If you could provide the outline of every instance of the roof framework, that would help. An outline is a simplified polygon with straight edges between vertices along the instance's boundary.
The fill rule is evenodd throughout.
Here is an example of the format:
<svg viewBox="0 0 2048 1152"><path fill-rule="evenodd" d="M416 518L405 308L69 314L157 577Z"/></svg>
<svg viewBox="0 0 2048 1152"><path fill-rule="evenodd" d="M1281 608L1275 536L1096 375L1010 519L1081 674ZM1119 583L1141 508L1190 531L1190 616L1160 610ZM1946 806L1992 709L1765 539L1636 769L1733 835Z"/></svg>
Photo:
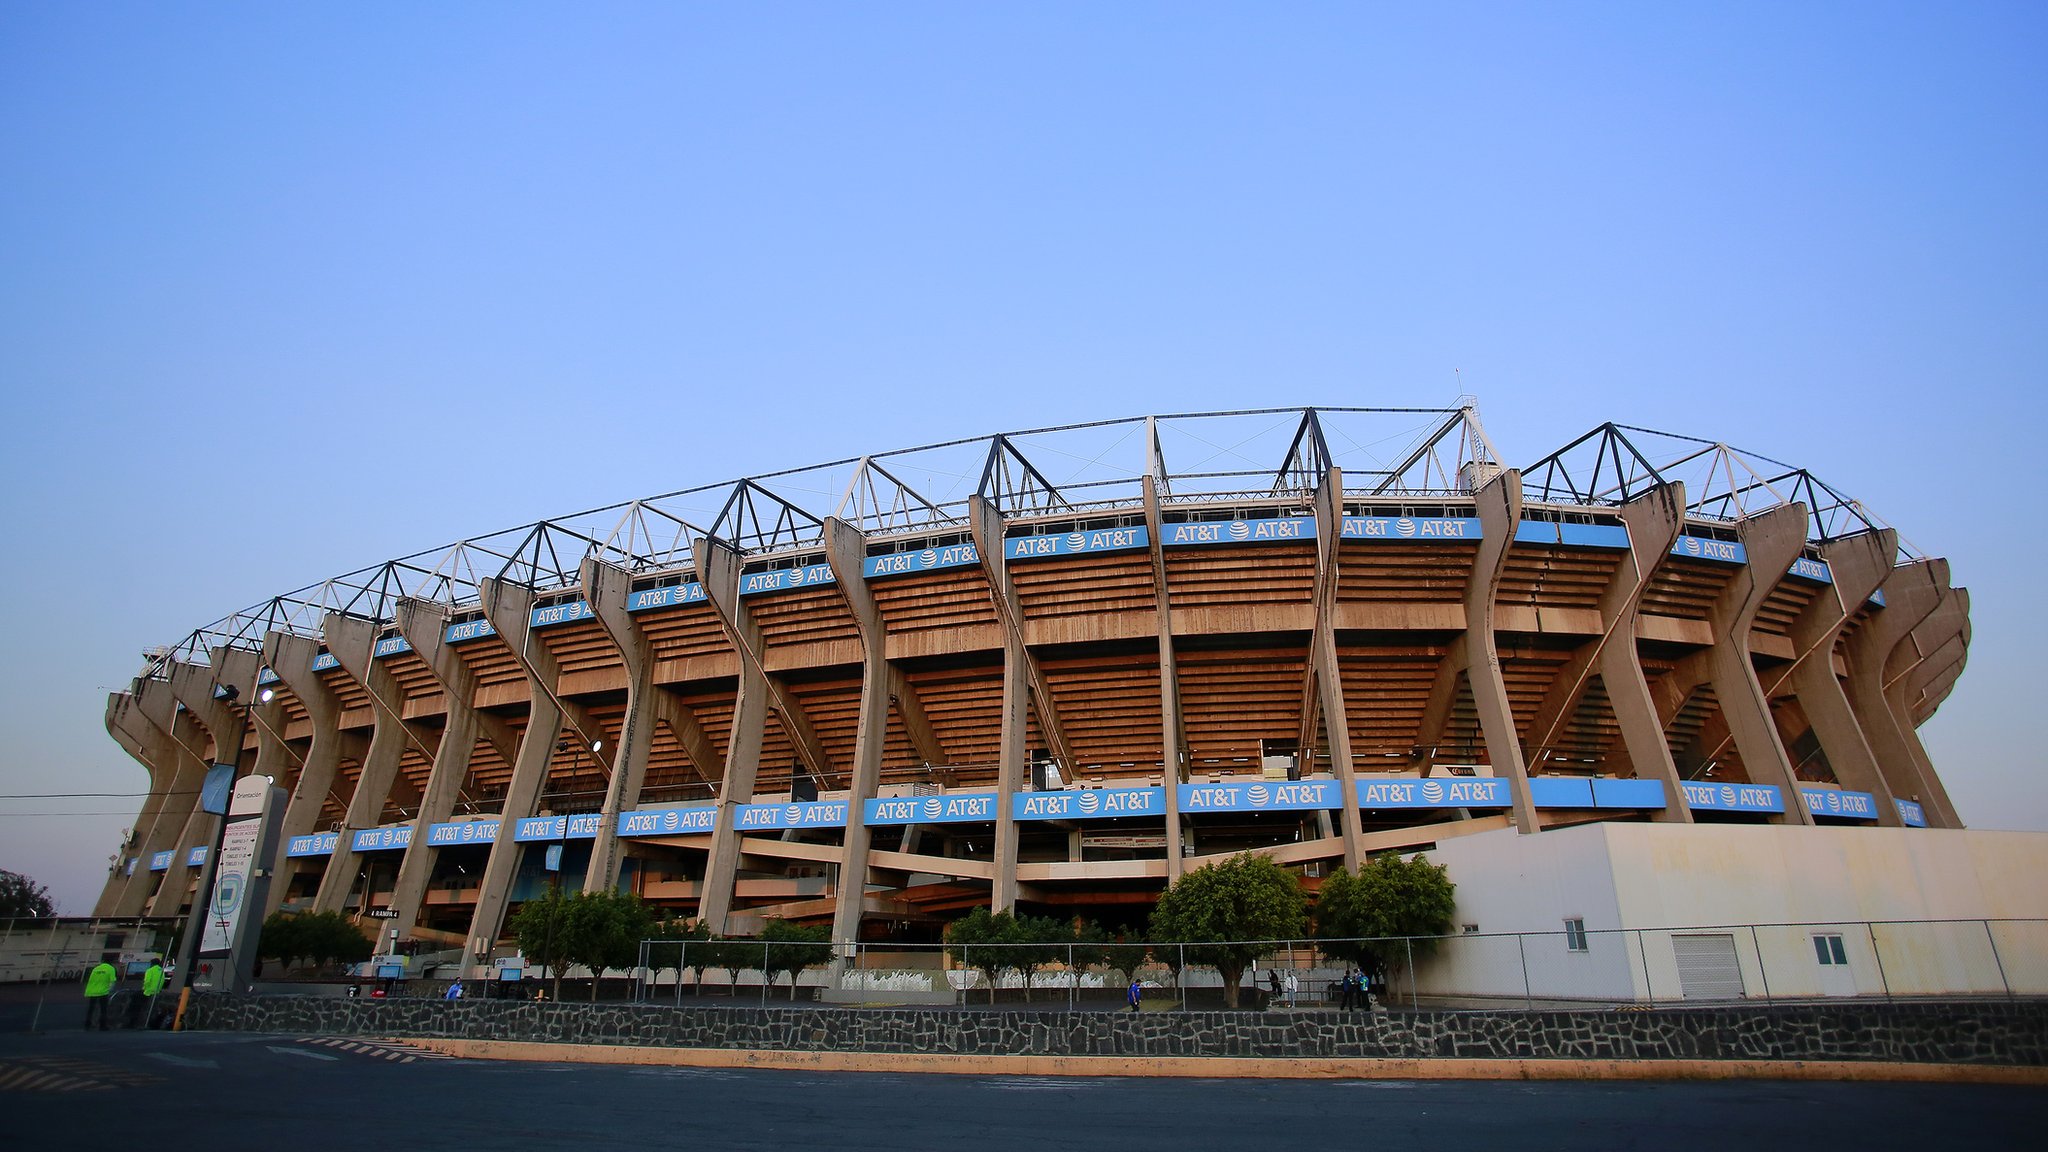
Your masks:
<svg viewBox="0 0 2048 1152"><path fill-rule="evenodd" d="M1332 467L1342 469L1347 500L1427 499L1465 495L1502 463L1469 396L1446 408L1290 407L1141 416L1000 433L856 457L674 491L513 527L393 559L284 593L194 630L178 643L146 652L143 677L163 676L170 661L204 664L218 647L259 650L267 630L317 637L328 612L383 623L393 621L400 598L432 600L462 611L480 604L482 580L494 577L545 593L575 588L586 555L647 573L688 569L695 539L716 538L749 555L795 554L823 546L824 520L839 517L872 537L966 532L970 496L987 501L1006 517L1084 516L1137 507L1147 476L1174 502L1252 503L1307 497ZM1525 497L1536 503L1612 507L1670 479L1685 480L1694 516L1731 521L1796 500L1809 506L1816 543L1885 525L1869 509L1807 471L1724 443L1606 422L1524 470Z"/></svg>

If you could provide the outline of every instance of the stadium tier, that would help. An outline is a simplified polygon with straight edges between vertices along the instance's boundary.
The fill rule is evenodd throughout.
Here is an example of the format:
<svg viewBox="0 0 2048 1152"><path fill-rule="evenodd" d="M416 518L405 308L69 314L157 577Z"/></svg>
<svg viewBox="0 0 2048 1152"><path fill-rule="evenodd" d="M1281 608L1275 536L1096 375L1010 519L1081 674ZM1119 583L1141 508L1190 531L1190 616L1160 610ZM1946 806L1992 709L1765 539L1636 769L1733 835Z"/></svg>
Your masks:
<svg viewBox="0 0 2048 1152"><path fill-rule="evenodd" d="M1476 833L1619 822L1960 827L1916 732L1956 682L1969 639L1966 593L1856 503L1806 471L1713 442L1606 423L1523 470L1504 466L1470 405L1445 409L1288 409L1150 417L980 437L702 487L538 523L387 562L265 601L158 651L107 708L107 729L149 772L152 790L95 914L175 914L188 905L216 823L198 802L209 764L269 777L287 794L266 907L363 912L421 942L489 955L513 906L552 883L627 890L726 933L746 933L770 917L831 926L834 940L925 939L975 904L1138 923L1166 883L1202 862L1253 849L1313 877L1386 849L1424 849Z"/></svg>

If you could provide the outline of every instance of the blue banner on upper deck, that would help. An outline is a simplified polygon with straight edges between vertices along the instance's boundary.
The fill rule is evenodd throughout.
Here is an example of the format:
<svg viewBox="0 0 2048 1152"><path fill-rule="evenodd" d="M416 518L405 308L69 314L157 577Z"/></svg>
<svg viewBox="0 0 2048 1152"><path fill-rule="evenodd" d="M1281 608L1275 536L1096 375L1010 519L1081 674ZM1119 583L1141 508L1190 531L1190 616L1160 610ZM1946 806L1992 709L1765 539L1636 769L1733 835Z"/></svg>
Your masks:
<svg viewBox="0 0 2048 1152"><path fill-rule="evenodd" d="M1274 781L1192 784L1179 784L1179 803L1182 813L1202 811L1272 811L1337 809L1343 806L1340 785L1332 780L1294 782Z"/></svg>
<svg viewBox="0 0 2048 1152"><path fill-rule="evenodd" d="M1360 807L1370 809L1433 808L1504 808L1513 806L1508 781L1497 778L1462 778L1367 778L1356 781L1355 787Z"/></svg>
<svg viewBox="0 0 2048 1152"><path fill-rule="evenodd" d="M1418 540L1456 540L1477 542L1484 534L1478 518L1429 518L1345 516L1341 520L1340 535L1342 539L1399 541Z"/></svg>
<svg viewBox="0 0 2048 1152"><path fill-rule="evenodd" d="M185 858L186 866L197 867L204 864L208 853L208 848L204 846L196 846L189 849Z"/></svg>
<svg viewBox="0 0 2048 1152"><path fill-rule="evenodd" d="M1531 803L1538 808L1590 808L1595 807L1591 779L1571 776L1531 776L1528 781Z"/></svg>
<svg viewBox="0 0 2048 1152"><path fill-rule="evenodd" d="M175 849L156 852L151 856L150 871L163 871L169 868L176 854Z"/></svg>
<svg viewBox="0 0 2048 1152"><path fill-rule="evenodd" d="M1224 521L1191 521L1165 524L1162 542L1164 547L1252 544L1282 542L1315 542L1317 535L1314 517L1287 516Z"/></svg>
<svg viewBox="0 0 2048 1152"><path fill-rule="evenodd" d="M1802 556L1794 559L1787 575L1821 583L1832 583L1831 569L1827 563Z"/></svg>
<svg viewBox="0 0 2048 1152"><path fill-rule="evenodd" d="M631 593L627 599L627 612L636 612L677 605L684 605L706 601L707 597L701 582L691 581L682 584L641 590Z"/></svg>
<svg viewBox="0 0 2048 1152"><path fill-rule="evenodd" d="M1618 524L1575 523L1525 519L1518 523L1515 540L1524 544L1623 549L1628 548L1629 540L1625 526Z"/></svg>
<svg viewBox="0 0 2048 1152"><path fill-rule="evenodd" d="M1907 826L1925 828L1927 824L1922 806L1917 802L1900 799L1895 799L1895 805L1902 823Z"/></svg>
<svg viewBox="0 0 2048 1152"><path fill-rule="evenodd" d="M354 834L351 843L352 851L359 852L403 849L410 846L414 826L406 824L357 830Z"/></svg>
<svg viewBox="0 0 2048 1152"><path fill-rule="evenodd" d="M495 628L487 618L480 618L451 624L445 629L444 642L455 643L496 635Z"/></svg>
<svg viewBox="0 0 2048 1152"><path fill-rule="evenodd" d="M1875 798L1869 793L1827 788L1802 788L1801 792L1809 812L1815 815L1853 819L1874 820L1878 818Z"/></svg>
<svg viewBox="0 0 2048 1152"><path fill-rule="evenodd" d="M1009 537L1003 542L1007 560L1024 560L1074 554L1119 551L1149 547L1149 531L1142 526L1120 528L1097 529L1058 534L1050 534ZM1169 537L1173 526L1168 526Z"/></svg>
<svg viewBox="0 0 2048 1152"><path fill-rule="evenodd" d="M280 679L276 672L266 665L259 669L257 681L258 685L266 685L278 683Z"/></svg>
<svg viewBox="0 0 2048 1152"><path fill-rule="evenodd" d="M863 802L862 823L871 826L993 821L997 815L995 792L981 792L873 799Z"/></svg>
<svg viewBox="0 0 2048 1152"><path fill-rule="evenodd" d="M617 835L624 837L693 834L714 832L716 808L711 806L671 806L667 807L621 812L618 819Z"/></svg>
<svg viewBox="0 0 2048 1152"><path fill-rule="evenodd" d="M586 601L578 600L569 602L534 608L531 613L529 627L539 628L593 618L594 612Z"/></svg>
<svg viewBox="0 0 2048 1152"><path fill-rule="evenodd" d="M1746 563L1746 550L1741 543L1690 535L1680 535L1674 542L1669 553L1674 556L1732 564Z"/></svg>
<svg viewBox="0 0 2048 1152"><path fill-rule="evenodd" d="M382 638L377 641L373 650L373 658L383 658L393 655L413 651L410 643L401 634Z"/></svg>
<svg viewBox="0 0 2048 1152"><path fill-rule="evenodd" d="M746 596L795 588L830 585L836 583L836 577L829 563L753 572L741 575L739 595Z"/></svg>
<svg viewBox="0 0 2048 1152"><path fill-rule="evenodd" d="M428 845L439 847L469 844L488 844L495 841L500 824L498 819L481 819L461 822L437 823L429 826Z"/></svg>
<svg viewBox="0 0 2048 1152"><path fill-rule="evenodd" d="M311 664L311 669L316 672L331 669L339 666L339 659L332 654L324 651L316 654Z"/></svg>
<svg viewBox="0 0 2048 1152"><path fill-rule="evenodd" d="M967 542L940 547L871 556L864 560L864 576L871 579L972 565L979 563L978 551L973 543Z"/></svg>
<svg viewBox="0 0 2048 1152"><path fill-rule="evenodd" d="M1095 819L1129 816L1163 816L1166 810L1163 787L1142 787L1135 788L1021 792L1011 794L1011 815L1014 820Z"/></svg>
<svg viewBox="0 0 2048 1152"><path fill-rule="evenodd" d="M738 806L735 818L735 828L744 831L767 829L788 829L830 827L843 827L846 822L848 804L845 800L750 804Z"/></svg>
<svg viewBox="0 0 2048 1152"><path fill-rule="evenodd" d="M339 844L339 834L335 832L325 832L291 837L288 842L287 857L307 857L331 855Z"/></svg>
<svg viewBox="0 0 2048 1152"><path fill-rule="evenodd" d="M1652 779L1620 778L1600 778L1592 781L1594 803L1597 808L1644 809L1662 809L1668 806L1663 783Z"/></svg>
<svg viewBox="0 0 2048 1152"><path fill-rule="evenodd" d="M1687 782L1681 784L1688 807L1695 809L1736 812L1773 813L1784 811L1781 793L1775 786L1731 783Z"/></svg>
<svg viewBox="0 0 2048 1152"><path fill-rule="evenodd" d="M602 815L598 813L586 813L573 816L532 817L521 819L515 825L514 842L533 842L572 839L591 839L596 837L602 824Z"/></svg>

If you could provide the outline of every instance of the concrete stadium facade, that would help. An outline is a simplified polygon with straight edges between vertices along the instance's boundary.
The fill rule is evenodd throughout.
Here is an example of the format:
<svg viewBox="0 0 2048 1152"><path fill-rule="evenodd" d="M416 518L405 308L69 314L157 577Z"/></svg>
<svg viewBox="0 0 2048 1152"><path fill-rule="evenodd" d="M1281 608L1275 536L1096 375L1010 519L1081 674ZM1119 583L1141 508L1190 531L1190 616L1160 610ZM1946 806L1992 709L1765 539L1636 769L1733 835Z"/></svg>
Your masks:
<svg viewBox="0 0 2048 1152"><path fill-rule="evenodd" d="M712 486L548 521L376 566L265 602L153 653L130 689L109 696L107 731L148 770L152 790L94 913L172 915L189 907L217 821L196 808L198 782L213 762L270 777L289 794L267 907L387 913L402 935L482 959L499 948L508 911L546 884L544 850L561 846L561 883L626 890L737 935L772 917L831 925L834 940L927 940L966 908L985 904L1137 924L1166 883L1206 861L1253 849L1315 877L1384 849L1423 850L1480 833L1523 836L1594 822L1960 829L1961 825L1916 731L1957 683L1969 646L1968 597L1941 560L1902 553L1895 533L1809 473L1715 443L1605 424L1526 469L1504 467L1470 405L1447 409L1291 409L1153 417L978 438ZM968 493L942 499L898 478L936 475ZM1197 444L1230 467L1173 469ZM1398 442L1382 464L1359 446Z"/></svg>

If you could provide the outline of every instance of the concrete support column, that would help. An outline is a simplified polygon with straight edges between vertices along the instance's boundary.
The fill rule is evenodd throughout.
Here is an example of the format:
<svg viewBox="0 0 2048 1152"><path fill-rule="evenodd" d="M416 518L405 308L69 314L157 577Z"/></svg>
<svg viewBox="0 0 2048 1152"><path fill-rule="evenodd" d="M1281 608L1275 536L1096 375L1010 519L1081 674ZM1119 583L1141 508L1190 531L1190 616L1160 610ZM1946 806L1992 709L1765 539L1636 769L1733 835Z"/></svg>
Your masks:
<svg viewBox="0 0 2048 1152"><path fill-rule="evenodd" d="M1894 797L1848 701L1834 666L1834 652L1844 626L1890 573L1896 552L1896 534L1888 528L1827 542L1820 551L1833 581L1795 620L1790 630L1795 647L1795 662L1789 667L1775 670L1765 681L1766 695L1775 695L1781 684L1790 687L1839 783L1853 790L1869 792L1877 802L1879 824L1892 828L1901 824Z"/></svg>
<svg viewBox="0 0 2048 1152"><path fill-rule="evenodd" d="M1522 483L1519 471L1504 470L1476 494L1475 502L1482 527L1482 538L1465 598L1467 629L1452 648L1458 664L1464 667L1494 772L1509 780L1518 830L1527 835L1541 827L1532 799L1516 726L1500 666L1495 639L1494 608L1498 585L1519 525L1522 502Z"/></svg>
<svg viewBox="0 0 2048 1152"><path fill-rule="evenodd" d="M1004 667L998 755L994 871L991 893L991 912L1013 910L1017 896L1018 833L1008 798L1021 789L1029 755L1027 742L1029 711L1035 697L1039 702L1040 732L1051 743L1058 724L1050 712L1050 694L1044 688L1023 638L1023 619L1007 569L1002 518L993 506L977 496L969 499L970 526L1004 632ZM1070 778L1073 768L1061 737L1055 748L1063 778Z"/></svg>
<svg viewBox="0 0 2048 1152"><path fill-rule="evenodd" d="M740 835L736 824L738 807L749 802L755 789L771 688L759 660L747 658L746 641L754 627L738 595L742 557L738 551L722 541L699 539L693 545L696 569L708 600L740 652L737 690L728 741L726 762L718 793L712 846L700 897L699 918L714 934L725 932L732 907L739 860Z"/></svg>
<svg viewBox="0 0 2048 1152"><path fill-rule="evenodd" d="M242 775L242 753L248 720L245 713L231 701L253 698L260 660L257 652L222 647L211 650L207 667L172 662L169 672L172 694L186 714L205 727L214 742L213 763L233 766L235 777ZM197 936L205 914L204 907L219 865L218 841L223 814L195 810L187 832L195 832L208 851L201 867L179 960L182 970L175 979L180 987L188 985L192 976L191 964L197 953ZM218 694L229 689L226 700Z"/></svg>
<svg viewBox="0 0 2048 1152"><path fill-rule="evenodd" d="M1181 710L1175 646L1172 623L1170 587L1161 544L1165 535L1155 476L1148 474L1142 480L1142 492L1154 575L1162 722L1162 778L1165 806L1166 879L1169 886L1183 874L1185 854L1178 785L1186 781L1188 758L1184 721Z"/></svg>
<svg viewBox="0 0 2048 1152"><path fill-rule="evenodd" d="M1635 775L1663 782L1668 806L1654 815L1657 821L1691 823L1693 818L1651 696L1634 637L1642 594L1655 570L1664 562L1683 525L1686 502L1682 483L1664 484L1623 506L1620 512L1630 537L1629 578L1616 583L1627 585L1626 606L1614 605L1614 643L1601 643L1597 665ZM1603 623L1611 605L1603 597Z"/></svg>
<svg viewBox="0 0 2048 1152"><path fill-rule="evenodd" d="M864 538L857 528L834 516L825 520L823 532L829 560L838 586L855 620L862 647L862 681L841 858L836 882L834 920L830 938L835 944L859 940L867 878L871 832L862 819L864 803L876 795L886 745L892 680L886 652L887 638L883 618L866 583Z"/></svg>
<svg viewBox="0 0 2048 1152"><path fill-rule="evenodd" d="M1917 699L1912 677L1932 656L1945 663L1960 653L1961 632L1968 622L1969 594L1966 588L1949 588L1933 611L1897 645L1887 663L1885 698L1921 780L1925 793L1946 822L1943 826L1959 828L1963 825L1918 734L1914 711ZM1951 644L1958 646L1944 653L1943 649Z"/></svg>
<svg viewBox="0 0 2048 1152"><path fill-rule="evenodd" d="M1304 700L1304 709L1314 708L1322 717L1334 773L1340 789L1339 830L1344 844L1344 867L1355 872L1364 861L1362 822L1355 785L1356 779L1349 728L1349 715L1343 689L1334 628L1339 577L1339 549L1343 512L1341 470L1331 466L1314 496L1317 533L1317 569L1313 592L1314 610L1308 672L1314 691L1313 700ZM1301 752L1309 753L1313 731L1302 732Z"/></svg>
<svg viewBox="0 0 2048 1152"><path fill-rule="evenodd" d="M1920 801L1931 827L1958 827L1952 812L1940 803L1922 775L1921 761L1906 734L1912 729L1902 722L1885 693L1884 668L1893 650L1938 607L1949 585L1947 560L1925 559L1894 567L1880 586L1886 603L1847 639L1844 651L1848 668L1846 690L1851 708L1893 796Z"/></svg>
<svg viewBox="0 0 2048 1152"><path fill-rule="evenodd" d="M447 821L469 773L482 722L473 706L476 680L445 640L448 607L431 601L401 599L395 612L400 633L433 675L444 695L446 722L423 793L412 839L403 854L389 907L398 915L388 924L409 937L416 925L438 850L428 843L430 826Z"/></svg>
<svg viewBox="0 0 2048 1152"><path fill-rule="evenodd" d="M352 846L355 830L378 827L409 737L403 718L388 701L395 699L402 705L402 695L386 670L376 666L373 656L377 630L371 623L330 612L323 619L323 633L329 653L368 693L375 717L372 735L338 838L314 900L315 912L339 912L346 902L356 876L358 857ZM365 907L370 895L365 891Z"/></svg>
<svg viewBox="0 0 2048 1152"><path fill-rule="evenodd" d="M133 871L113 878L95 910L95 916L128 917L140 915L150 896L151 876L150 861L157 852L176 848L175 840L189 815L198 778L187 767L190 758L181 756L169 735L145 714L137 696L146 686L138 683L135 692L110 693L105 718L107 730L149 773L151 792L137 820L131 851L138 861Z"/></svg>
<svg viewBox="0 0 2048 1152"><path fill-rule="evenodd" d="M528 723L520 738L500 817L498 832L491 847L469 931L471 955L486 956L500 935L523 847L512 838L518 821L535 815L565 718L559 695L560 670L549 649L532 636L531 620L535 597L530 588L489 577L479 584L483 607L499 642L512 654L527 678L529 697Z"/></svg>
<svg viewBox="0 0 2048 1152"><path fill-rule="evenodd" d="M1709 651L1709 675L1723 717L1751 780L1778 786L1784 798L1784 813L1774 816L1772 822L1806 824L1813 822L1768 707L1749 652L1750 631L1758 611L1804 547L1809 517L1805 504L1786 504L1738 522L1737 532L1748 562L1732 577L1709 615L1715 643Z"/></svg>
<svg viewBox="0 0 2048 1152"><path fill-rule="evenodd" d="M654 658L650 644L627 610L631 576L624 568L587 556L582 563L580 578L588 603L621 657L629 681L618 746L610 761L612 768L584 887L585 892L609 892L617 886L624 846L618 834L619 813L638 806L651 748L656 737L656 688L653 682Z"/></svg>
<svg viewBox="0 0 2048 1152"><path fill-rule="evenodd" d="M179 708L168 679L139 681L135 686L136 714L162 733L175 766L171 797L158 821L158 829L148 846L152 856L156 851L174 850L178 855L155 894L146 900L146 915L154 917L175 915L183 901L184 851L200 842L201 822L206 818L199 808L199 793L208 765L204 752L204 737L195 721Z"/></svg>
<svg viewBox="0 0 2048 1152"><path fill-rule="evenodd" d="M311 668L320 648L315 640L279 631L270 631L264 639L264 663L295 696L308 715L311 727L311 740L296 783L289 795L279 837L279 852L284 852L292 838L313 833L330 793L346 742L339 726L341 711L339 700ZM276 864L276 879L269 887L264 912L266 917L280 909L299 864L281 855Z"/></svg>

